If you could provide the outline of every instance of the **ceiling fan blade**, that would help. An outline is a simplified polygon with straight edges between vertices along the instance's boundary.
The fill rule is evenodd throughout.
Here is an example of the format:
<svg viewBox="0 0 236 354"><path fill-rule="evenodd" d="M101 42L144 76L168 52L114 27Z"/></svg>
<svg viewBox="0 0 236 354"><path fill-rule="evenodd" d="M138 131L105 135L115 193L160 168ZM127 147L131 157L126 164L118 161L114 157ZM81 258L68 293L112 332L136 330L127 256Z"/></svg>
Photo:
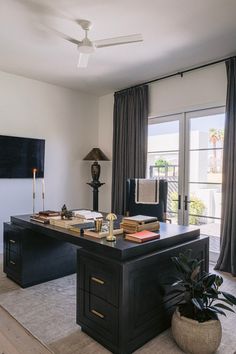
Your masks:
<svg viewBox="0 0 236 354"><path fill-rule="evenodd" d="M63 39L64 39L72 43L77 45L81 44L81 41L75 39L65 34L50 27L47 27L49 31Z"/></svg>
<svg viewBox="0 0 236 354"><path fill-rule="evenodd" d="M88 65L88 63L90 55L89 53L81 53L80 51L79 56L79 58L77 67L80 68L86 68Z"/></svg>
<svg viewBox="0 0 236 354"><path fill-rule="evenodd" d="M141 42L143 41L142 35L140 34L135 34L133 35L123 36L106 39L101 40L97 40L93 42L96 47L99 48L107 47L112 46L121 45L130 43Z"/></svg>

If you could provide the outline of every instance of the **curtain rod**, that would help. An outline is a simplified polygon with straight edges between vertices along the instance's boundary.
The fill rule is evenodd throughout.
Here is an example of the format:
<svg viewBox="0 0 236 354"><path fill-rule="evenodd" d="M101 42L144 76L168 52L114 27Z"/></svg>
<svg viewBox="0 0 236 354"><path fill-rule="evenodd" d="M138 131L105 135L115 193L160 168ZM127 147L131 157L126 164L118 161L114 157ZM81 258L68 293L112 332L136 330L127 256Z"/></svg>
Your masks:
<svg viewBox="0 0 236 354"><path fill-rule="evenodd" d="M227 57L223 59L216 60L216 61L204 64L199 66L184 70L171 74L161 77L137 84L132 86L115 92L116 93L120 93L128 89L130 89L153 83L154 82L160 81L166 79L176 76L181 75L179 76L183 77L183 74L196 70L207 67L213 65L223 62L227 60L235 57L235 55L233 56Z"/></svg>

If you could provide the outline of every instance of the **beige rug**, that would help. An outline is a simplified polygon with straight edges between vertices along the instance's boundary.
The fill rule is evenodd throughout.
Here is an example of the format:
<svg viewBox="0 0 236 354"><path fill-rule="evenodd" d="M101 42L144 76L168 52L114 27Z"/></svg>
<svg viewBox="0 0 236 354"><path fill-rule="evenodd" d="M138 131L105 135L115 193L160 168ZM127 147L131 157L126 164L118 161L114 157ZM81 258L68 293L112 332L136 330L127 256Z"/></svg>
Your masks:
<svg viewBox="0 0 236 354"><path fill-rule="evenodd" d="M34 335L49 346L56 354L105 354L109 352L94 340L82 332L76 322L75 316L76 312L76 279L75 275L69 276L42 284L26 289L22 289L6 277L1 270L0 275L0 304L5 308L24 326ZM170 330L164 332L146 344L134 353L141 354L176 354L183 353L176 345L172 338ZM217 353L220 354L233 354L236 350L236 337L235 332L236 314L230 313L226 319L222 317L223 336L221 345ZM224 274L224 289L229 292L236 294L236 279Z"/></svg>

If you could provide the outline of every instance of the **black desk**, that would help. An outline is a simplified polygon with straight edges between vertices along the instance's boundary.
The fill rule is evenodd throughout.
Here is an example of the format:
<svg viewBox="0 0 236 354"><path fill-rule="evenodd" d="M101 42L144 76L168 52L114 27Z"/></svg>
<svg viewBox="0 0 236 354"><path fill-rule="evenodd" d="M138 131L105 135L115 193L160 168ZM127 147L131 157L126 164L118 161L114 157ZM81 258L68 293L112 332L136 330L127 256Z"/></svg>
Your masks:
<svg viewBox="0 0 236 354"><path fill-rule="evenodd" d="M44 225L30 221L29 215L11 217L11 223L4 223L4 270L9 277L24 287L39 283L77 272L78 276L77 285L77 322L83 330L114 353L129 354L169 326L171 317L178 299L172 296L168 296L169 285L166 284L169 276L174 274L175 270L170 258L189 248L193 249L193 255L201 259L206 259L201 268L207 271L208 267L209 242L208 237L199 237L199 230L186 227L161 223L161 239L150 241L144 244L138 244L126 241L119 235L115 243L108 242L104 239L97 239L79 236L78 233L50 225ZM77 262L75 256L78 252Z"/></svg>

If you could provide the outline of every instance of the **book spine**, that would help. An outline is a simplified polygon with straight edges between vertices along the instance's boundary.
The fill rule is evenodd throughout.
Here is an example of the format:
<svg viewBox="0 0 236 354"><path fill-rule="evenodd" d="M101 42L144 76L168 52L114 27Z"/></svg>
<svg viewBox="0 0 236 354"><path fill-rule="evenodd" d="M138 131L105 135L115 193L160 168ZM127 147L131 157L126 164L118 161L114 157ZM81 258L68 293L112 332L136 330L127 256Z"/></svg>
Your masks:
<svg viewBox="0 0 236 354"><path fill-rule="evenodd" d="M159 222L154 223L156 224L151 223L153 224L146 224L138 226L138 231L147 230L159 230L160 226Z"/></svg>

